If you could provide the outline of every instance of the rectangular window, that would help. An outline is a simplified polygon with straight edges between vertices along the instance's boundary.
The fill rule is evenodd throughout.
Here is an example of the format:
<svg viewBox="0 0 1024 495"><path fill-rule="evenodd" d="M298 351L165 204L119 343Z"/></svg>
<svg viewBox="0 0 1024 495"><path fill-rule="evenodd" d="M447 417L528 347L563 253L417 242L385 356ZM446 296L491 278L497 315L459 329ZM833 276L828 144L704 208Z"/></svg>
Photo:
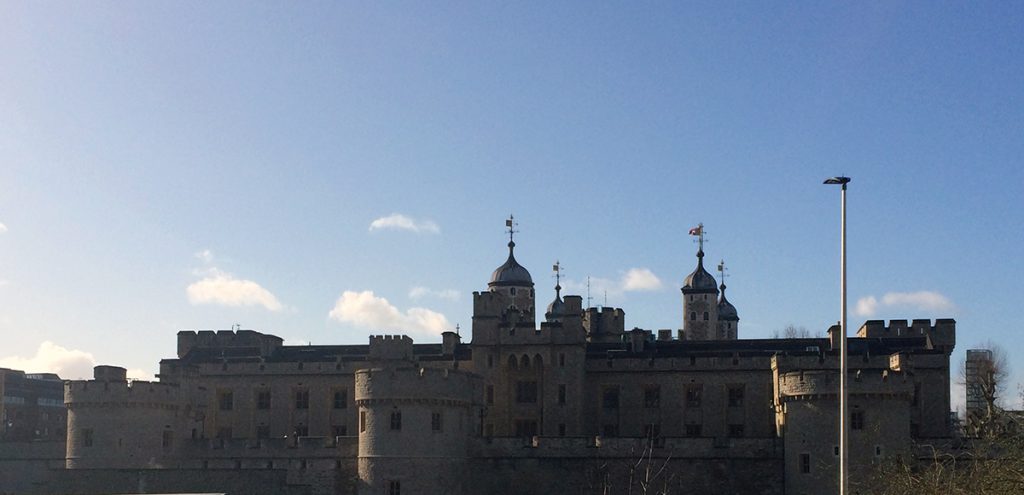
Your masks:
<svg viewBox="0 0 1024 495"><path fill-rule="evenodd" d="M656 408L660 407L660 386L655 385L645 387L644 392L644 408Z"/></svg>
<svg viewBox="0 0 1024 495"><path fill-rule="evenodd" d="M488 385L486 389L486 403L491 406L494 402L494 389L493 385Z"/></svg>
<svg viewBox="0 0 1024 495"><path fill-rule="evenodd" d="M84 447L89 447L93 446L93 430L88 428L81 430L82 443Z"/></svg>
<svg viewBox="0 0 1024 495"><path fill-rule="evenodd" d="M402 416L401 411L391 411L390 422L390 429L396 431L401 430L402 426Z"/></svg>
<svg viewBox="0 0 1024 495"><path fill-rule="evenodd" d="M729 437L734 438L742 438L745 432L743 424L730 424L728 427L728 433Z"/></svg>
<svg viewBox="0 0 1024 495"><path fill-rule="evenodd" d="M728 403L729 407L742 407L743 405L745 392L744 385L730 385L728 389Z"/></svg>
<svg viewBox="0 0 1024 495"><path fill-rule="evenodd" d="M442 431L442 416L441 412L432 412L431 417L431 427L433 432L438 432Z"/></svg>
<svg viewBox="0 0 1024 495"><path fill-rule="evenodd" d="M697 384L692 384L687 386L686 391L686 407L691 408L698 408L701 406L703 385Z"/></svg>
<svg viewBox="0 0 1024 495"><path fill-rule="evenodd" d="M562 437L566 436L566 425L564 424L559 424L558 427L558 434L561 438Z"/></svg>
<svg viewBox="0 0 1024 495"><path fill-rule="evenodd" d="M700 437L702 432L702 424L685 424L685 435L688 437Z"/></svg>
<svg viewBox="0 0 1024 495"><path fill-rule="evenodd" d="M559 366L564 368L565 366L565 355L564 353L560 353L559 356Z"/></svg>
<svg viewBox="0 0 1024 495"><path fill-rule="evenodd" d="M332 425L332 436L336 437L340 437L347 436L347 425Z"/></svg>
<svg viewBox="0 0 1024 495"><path fill-rule="evenodd" d="M257 425L255 430L255 434L257 439L270 439L270 429L269 425Z"/></svg>
<svg viewBox="0 0 1024 495"><path fill-rule="evenodd" d="M304 425L297 425L294 429L294 437L306 437L309 435L308 430L308 426Z"/></svg>
<svg viewBox="0 0 1024 495"><path fill-rule="evenodd" d="M256 391L256 408L260 410L265 410L270 409L271 405L271 395L270 390L266 389L261 389Z"/></svg>
<svg viewBox="0 0 1024 495"><path fill-rule="evenodd" d="M614 437L618 436L618 426L613 424L605 424L602 428L602 435L606 437Z"/></svg>
<svg viewBox="0 0 1024 495"><path fill-rule="evenodd" d="M616 387L612 388L608 388L604 389L602 396L602 404L605 409L618 409L619 405L619 389Z"/></svg>
<svg viewBox="0 0 1024 495"><path fill-rule="evenodd" d="M360 411L359 420L359 424L360 432L366 432L367 426L367 411Z"/></svg>
<svg viewBox="0 0 1024 495"><path fill-rule="evenodd" d="M851 411L851 417L850 426L851 430L862 430L864 426L864 411Z"/></svg>
<svg viewBox="0 0 1024 495"><path fill-rule="evenodd" d="M162 448L167 449L172 447L173 443L173 431L169 430L164 430L162 433Z"/></svg>
<svg viewBox="0 0 1024 495"><path fill-rule="evenodd" d="M400 481L393 480L388 482L388 495L401 495L401 488Z"/></svg>
<svg viewBox="0 0 1024 495"><path fill-rule="evenodd" d="M538 434L537 422L534 420L517 420L514 422L515 436L518 437L532 437Z"/></svg>
<svg viewBox="0 0 1024 495"><path fill-rule="evenodd" d="M562 404L562 405L566 404L566 394L567 392L566 385L563 384L558 386L558 404Z"/></svg>
<svg viewBox="0 0 1024 495"><path fill-rule="evenodd" d="M537 403L537 381L519 381L516 385L516 402L521 403Z"/></svg>
<svg viewBox="0 0 1024 495"><path fill-rule="evenodd" d="M309 409L309 389L295 389L295 409Z"/></svg>
<svg viewBox="0 0 1024 495"><path fill-rule="evenodd" d="M218 392L218 399L219 409L222 411L229 411L233 409L233 392L230 390L222 390Z"/></svg>
<svg viewBox="0 0 1024 495"><path fill-rule="evenodd" d="M806 474L811 473L811 467L810 454L805 453L800 455L800 472Z"/></svg>
<svg viewBox="0 0 1024 495"><path fill-rule="evenodd" d="M333 409L346 409L348 402L348 394L346 389L342 389L334 391L333 402Z"/></svg>

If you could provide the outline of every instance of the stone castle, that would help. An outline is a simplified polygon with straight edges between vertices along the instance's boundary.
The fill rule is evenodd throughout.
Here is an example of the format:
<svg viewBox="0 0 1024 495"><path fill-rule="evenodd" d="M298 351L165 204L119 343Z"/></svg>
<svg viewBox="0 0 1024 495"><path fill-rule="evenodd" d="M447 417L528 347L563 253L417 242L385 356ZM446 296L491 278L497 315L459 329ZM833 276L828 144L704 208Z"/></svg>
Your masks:
<svg viewBox="0 0 1024 495"><path fill-rule="evenodd" d="M725 288L704 268L702 246L682 288L682 330L626 329L623 309L584 306L581 296L561 294L560 285L538 324L536 291L529 271L516 261L511 237L506 261L493 272L485 290L473 293L472 341L464 343L456 332L444 332L441 343L416 344L407 336L372 336L368 345L284 346L281 337L250 331L179 331L176 358L162 360L157 382L126 381L123 367L98 366L93 380L66 382L67 440L63 466L50 466L46 479L24 493L154 493L174 491L328 494L625 493L632 484L670 493L807 494L835 492L838 467L838 326L821 338L739 339L738 310L725 298ZM867 321L849 341L849 363L852 486L892 454L908 452L913 442L950 437L949 357L956 341L954 320Z"/></svg>

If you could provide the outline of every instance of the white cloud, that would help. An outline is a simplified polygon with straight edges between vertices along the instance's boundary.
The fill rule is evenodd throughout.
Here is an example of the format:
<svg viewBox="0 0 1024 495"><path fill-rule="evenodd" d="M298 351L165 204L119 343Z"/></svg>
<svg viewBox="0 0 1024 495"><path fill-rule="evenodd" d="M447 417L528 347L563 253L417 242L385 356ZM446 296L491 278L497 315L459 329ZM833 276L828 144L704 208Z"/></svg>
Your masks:
<svg viewBox="0 0 1024 495"><path fill-rule="evenodd" d="M230 274L213 269L208 271L204 278L189 285L186 289L187 295L191 304L216 304L228 306L261 306L270 311L279 311L283 309L282 305L272 293L254 281L235 278Z"/></svg>
<svg viewBox="0 0 1024 495"><path fill-rule="evenodd" d="M622 280L622 287L624 291L648 291L660 289L662 286L662 281L647 268L632 268L626 272Z"/></svg>
<svg viewBox="0 0 1024 495"><path fill-rule="evenodd" d="M937 292L931 291L918 291L916 292L890 292L885 294L879 299L872 295L858 299L855 311L857 315L867 317L875 315L881 309L886 309L890 308L947 313L956 311L956 307L949 298Z"/></svg>
<svg viewBox="0 0 1024 495"><path fill-rule="evenodd" d="M858 299L856 306L855 313L860 316L872 316L876 313L878 305L877 299L873 296L868 296Z"/></svg>
<svg viewBox="0 0 1024 495"><path fill-rule="evenodd" d="M153 373L137 368L127 369L126 376L130 380L157 381Z"/></svg>
<svg viewBox="0 0 1024 495"><path fill-rule="evenodd" d="M430 297L447 300L454 301L459 300L461 294L458 290L452 289L446 289L436 290L426 287L418 286L411 288L408 295L411 299L418 300L426 297Z"/></svg>
<svg viewBox="0 0 1024 495"><path fill-rule="evenodd" d="M423 332L436 335L454 328L444 315L426 308L414 307L403 313L385 298L374 295L373 291L366 290L361 292L344 291L337 301L334 308L329 312L329 317L340 322L349 323L375 331L386 332L390 331L403 333L414 332Z"/></svg>
<svg viewBox="0 0 1024 495"><path fill-rule="evenodd" d="M440 233L440 228L436 223L430 220L416 220L407 216L397 213L388 216L377 218L370 224L369 231L382 230L405 230L417 233L425 233L436 234Z"/></svg>
<svg viewBox="0 0 1024 495"><path fill-rule="evenodd" d="M618 280L598 277L590 277L590 294L599 301L605 294L618 296L628 292L660 290L663 286L662 281L652 272L646 268L631 268L622 274ZM575 281L566 279L562 284L565 290L572 293L585 294L587 290L587 280Z"/></svg>
<svg viewBox="0 0 1024 495"><path fill-rule="evenodd" d="M0 222L0 234L6 233L8 230L8 229L4 223Z"/></svg>
<svg viewBox="0 0 1024 495"><path fill-rule="evenodd" d="M55 373L64 379L91 379L93 375L93 368L95 364L95 359L92 354L81 350L68 349L50 341L43 341L37 350L35 355L31 357L12 356L0 358L0 367L22 370L31 373Z"/></svg>
<svg viewBox="0 0 1024 495"><path fill-rule="evenodd" d="M203 250L195 253L194 256L195 257L203 262L208 264L212 262L214 258L212 251L208 249Z"/></svg>

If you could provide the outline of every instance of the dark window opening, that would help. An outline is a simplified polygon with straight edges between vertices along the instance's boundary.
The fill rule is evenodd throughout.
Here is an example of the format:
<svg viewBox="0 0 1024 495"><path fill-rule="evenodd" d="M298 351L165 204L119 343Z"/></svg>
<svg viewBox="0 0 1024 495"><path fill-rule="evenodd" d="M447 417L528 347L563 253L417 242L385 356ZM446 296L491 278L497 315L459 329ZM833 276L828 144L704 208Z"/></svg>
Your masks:
<svg viewBox="0 0 1024 495"><path fill-rule="evenodd" d="M644 408L656 408L660 407L660 386L649 386L644 389Z"/></svg>
<svg viewBox="0 0 1024 495"><path fill-rule="evenodd" d="M299 389L295 391L295 409L309 409L309 391L306 389Z"/></svg>
<svg viewBox="0 0 1024 495"><path fill-rule="evenodd" d="M346 409L348 402L348 395L347 390L339 390L335 391L333 399L333 409Z"/></svg>
<svg viewBox="0 0 1024 495"><path fill-rule="evenodd" d="M698 424L685 424L685 435L688 437L700 437L702 432L702 425Z"/></svg>
<svg viewBox="0 0 1024 495"><path fill-rule="evenodd" d="M602 402L604 409L619 409L619 388L608 388L603 391Z"/></svg>
<svg viewBox="0 0 1024 495"><path fill-rule="evenodd" d="M852 411L851 414L850 428L853 430L862 430L864 426L864 411Z"/></svg>
<svg viewBox="0 0 1024 495"><path fill-rule="evenodd" d="M691 408L697 408L701 406L702 398L702 385L689 385L686 389L686 407Z"/></svg>
<svg viewBox="0 0 1024 495"><path fill-rule="evenodd" d="M729 387L728 392L728 403L729 407L741 407L743 406L745 391L743 385L734 385Z"/></svg>
<svg viewBox="0 0 1024 495"><path fill-rule="evenodd" d="M271 394L269 390L258 390L257 393L257 409L262 410L270 409L271 405Z"/></svg>
<svg viewBox="0 0 1024 495"><path fill-rule="evenodd" d="M392 411L390 418L390 429L397 431L401 430L402 426L402 416L401 411Z"/></svg>
<svg viewBox="0 0 1024 495"><path fill-rule="evenodd" d="M538 394L536 381L520 381L516 383L516 403L536 403L537 401Z"/></svg>

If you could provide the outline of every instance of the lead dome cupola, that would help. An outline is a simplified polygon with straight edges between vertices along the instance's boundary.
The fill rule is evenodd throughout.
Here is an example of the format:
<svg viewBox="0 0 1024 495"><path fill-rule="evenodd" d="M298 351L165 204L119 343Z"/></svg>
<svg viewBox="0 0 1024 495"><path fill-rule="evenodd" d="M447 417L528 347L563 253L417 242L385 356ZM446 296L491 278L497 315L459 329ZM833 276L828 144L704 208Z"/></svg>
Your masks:
<svg viewBox="0 0 1024 495"><path fill-rule="evenodd" d="M527 269L518 263L514 257L514 251L515 243L511 240L508 244L509 250L509 254L507 260L492 273L488 286L533 286L532 278Z"/></svg>
<svg viewBox="0 0 1024 495"><path fill-rule="evenodd" d="M698 264L695 270L687 276L684 282L683 289L687 290L704 291L717 292L717 283L713 276L704 268L703 263L704 253L702 249L697 252Z"/></svg>

